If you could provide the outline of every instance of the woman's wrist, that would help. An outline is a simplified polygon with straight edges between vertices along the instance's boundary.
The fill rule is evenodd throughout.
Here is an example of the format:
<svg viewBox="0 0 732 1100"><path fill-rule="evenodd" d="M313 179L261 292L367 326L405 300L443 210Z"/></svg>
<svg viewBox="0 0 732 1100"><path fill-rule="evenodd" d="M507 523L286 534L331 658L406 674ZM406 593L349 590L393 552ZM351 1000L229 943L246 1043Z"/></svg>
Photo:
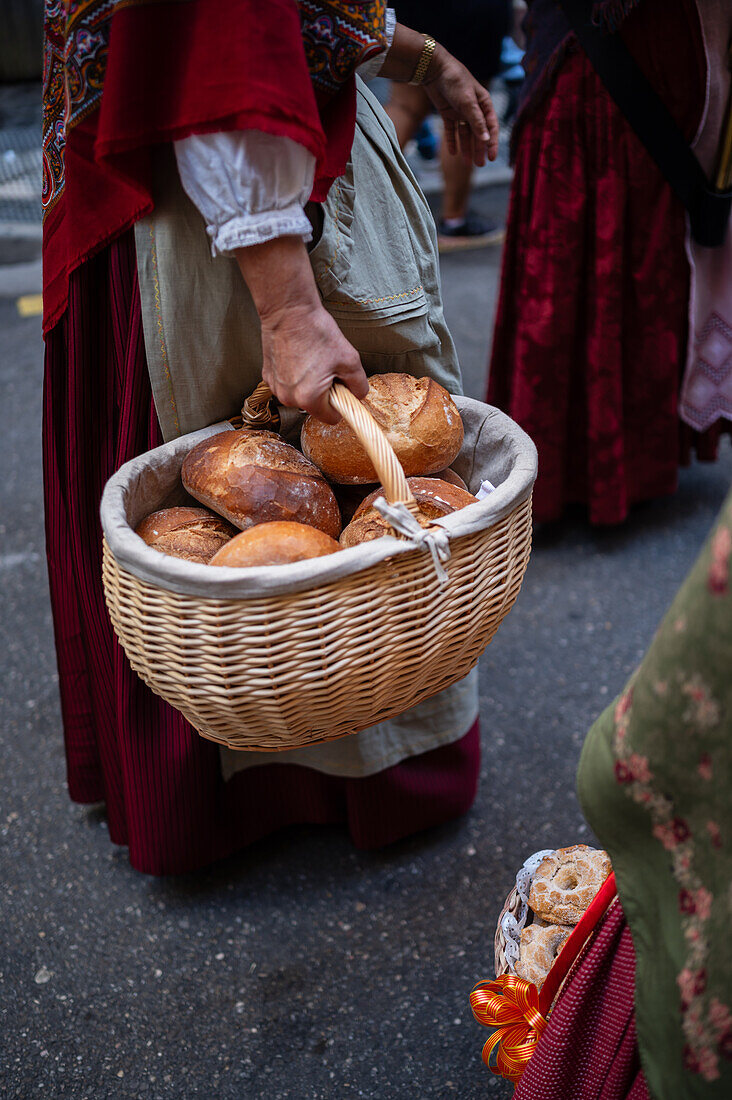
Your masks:
<svg viewBox="0 0 732 1100"><path fill-rule="evenodd" d="M428 68L421 82L423 86L429 85L439 78L444 69L445 60L452 56L440 43L436 42L434 50Z"/></svg>
<svg viewBox="0 0 732 1100"><path fill-rule="evenodd" d="M424 33L418 32L397 22L393 41L380 71L379 75L400 83L408 83L413 79L424 50L426 37ZM422 82L426 83L429 79L433 79L439 67L438 58L446 53L437 42Z"/></svg>
<svg viewBox="0 0 732 1100"><path fill-rule="evenodd" d="M311 311L322 305L305 244L299 237L283 236L258 245L237 249L235 254L242 274L251 294L261 322L270 326L279 324L283 317L294 311Z"/></svg>

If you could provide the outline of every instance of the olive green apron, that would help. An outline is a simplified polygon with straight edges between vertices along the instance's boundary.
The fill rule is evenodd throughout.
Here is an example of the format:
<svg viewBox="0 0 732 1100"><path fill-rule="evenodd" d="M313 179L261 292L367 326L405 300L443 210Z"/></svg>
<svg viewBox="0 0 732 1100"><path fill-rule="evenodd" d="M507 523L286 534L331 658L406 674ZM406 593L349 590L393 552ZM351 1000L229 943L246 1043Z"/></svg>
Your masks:
<svg viewBox="0 0 732 1100"><path fill-rule="evenodd" d="M360 355L367 374L395 371L435 378L452 393L463 393L456 352L442 312L436 239L431 211L397 145L391 123L372 94L359 80L357 122L352 154L346 172L334 184L322 209L322 228L309 254L323 303ZM203 219L181 188L171 148L161 150L156 163L154 213L136 224L136 247L146 350L154 401L165 441L235 415L261 379L261 342L258 316L236 262L228 257L212 257ZM477 670L462 681L396 718L339 741L285 753L266 754L221 750L224 778L245 767L272 762L301 763L335 775L368 776L408 757L452 742L465 734L477 717Z"/></svg>
<svg viewBox="0 0 732 1100"><path fill-rule="evenodd" d="M594 724L584 744L578 775L579 796L588 822L611 857L620 898L631 931L636 958L634 999L638 1040L645 1077L653 1100L727 1100L732 1094L732 957L728 948L732 908L732 522L732 496L730 492L711 535L661 625L640 666L622 693Z"/></svg>
<svg viewBox="0 0 732 1100"><path fill-rule="evenodd" d="M309 255L324 304L359 353L367 374L396 371L433 377L451 392L462 393L461 375L454 346L443 317L434 226L431 212L398 147L390 121L365 85L359 81L357 124L351 159L344 175L335 182L322 209L322 230ZM137 223L135 231L146 350L156 410L165 441L234 415L261 379L260 321L234 258L212 255L203 220L180 186L172 150L167 146L157 157L153 214Z"/></svg>

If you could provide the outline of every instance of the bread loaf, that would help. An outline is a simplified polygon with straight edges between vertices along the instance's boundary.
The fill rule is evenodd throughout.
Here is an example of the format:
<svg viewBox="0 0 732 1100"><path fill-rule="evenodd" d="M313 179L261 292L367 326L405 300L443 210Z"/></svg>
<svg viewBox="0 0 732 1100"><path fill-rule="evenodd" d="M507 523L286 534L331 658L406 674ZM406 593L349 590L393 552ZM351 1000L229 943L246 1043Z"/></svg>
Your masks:
<svg viewBox="0 0 732 1100"><path fill-rule="evenodd" d="M373 496L373 486L368 484L360 485L340 485L334 481L332 485L340 510L343 526L347 525L353 518L356 512L368 495ZM468 487L459 475L454 472L450 467L436 474L424 475L432 479L438 479L457 486L468 492Z"/></svg>
<svg viewBox="0 0 732 1100"><path fill-rule="evenodd" d="M427 476L438 479L457 486L468 492L469 488L465 481L451 468L449 467L434 474L426 475Z"/></svg>
<svg viewBox="0 0 732 1100"><path fill-rule="evenodd" d="M612 870L610 859L605 851L581 844L557 850L542 861L533 878L529 896L529 905L536 914L545 920L554 924L574 925L579 921Z"/></svg>
<svg viewBox="0 0 732 1100"><path fill-rule="evenodd" d="M396 373L372 376L369 380L370 390L363 402L385 433L407 476L435 473L450 465L459 452L463 441L463 427L459 412L449 393L434 380ZM332 481L344 484L366 484L378 481L378 475L357 437L344 419L335 425L325 424L310 415L303 425L301 440L303 451Z"/></svg>
<svg viewBox="0 0 732 1100"><path fill-rule="evenodd" d="M337 539L341 526L340 514L334 494L320 470L298 451L271 432L242 429L235 431L225 431L198 444L185 458L181 473L184 486L194 498L224 516L239 529L244 530L258 523L277 521L292 521L311 525Z"/></svg>
<svg viewBox="0 0 732 1100"><path fill-rule="evenodd" d="M349 524L355 513L367 496L373 492L373 485L339 485L333 482L333 488L339 507L343 525Z"/></svg>
<svg viewBox="0 0 732 1100"><path fill-rule="evenodd" d="M314 527L290 521L276 521L258 524L238 534L220 550L210 562L212 566L246 567L285 564L326 555L338 551L340 547L337 541Z"/></svg>
<svg viewBox="0 0 732 1100"><path fill-rule="evenodd" d="M553 965L573 930L571 926L559 925L540 925L535 922L523 928L520 934L520 956L515 965L516 975L530 982L540 990Z"/></svg>
<svg viewBox="0 0 732 1100"><path fill-rule="evenodd" d="M466 491L452 484L429 477L411 477L406 480L419 506L420 514L417 518L420 524L425 527L432 521L476 502L476 498ZM373 507L373 502L380 496L384 495L383 488L379 487L366 497L356 512L351 522L343 531L340 538L341 546L345 548L393 533L388 521Z"/></svg>
<svg viewBox="0 0 732 1100"><path fill-rule="evenodd" d="M186 560L205 564L236 534L237 529L220 517L204 508L188 507L173 507L157 511L148 516L138 525L136 532L149 546L163 553Z"/></svg>

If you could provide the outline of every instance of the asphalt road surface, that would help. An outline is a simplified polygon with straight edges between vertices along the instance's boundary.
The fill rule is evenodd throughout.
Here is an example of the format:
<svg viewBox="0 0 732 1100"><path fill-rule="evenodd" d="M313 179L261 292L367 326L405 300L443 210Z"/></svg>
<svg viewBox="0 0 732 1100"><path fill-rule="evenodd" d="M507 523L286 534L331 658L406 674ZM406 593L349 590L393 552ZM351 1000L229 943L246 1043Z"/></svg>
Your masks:
<svg viewBox="0 0 732 1100"><path fill-rule="evenodd" d="M474 983L491 972L494 923L519 865L531 851L590 839L574 794L574 772L585 731L627 679L705 538L732 476L732 452L727 444L719 464L683 470L676 497L637 508L621 530L592 531L579 515L538 535L522 594L481 663L482 776L477 802L466 818L373 855L356 852L337 829L290 829L200 874L161 880L131 870L125 851L109 844L103 807L80 807L68 801L43 545L40 439L42 356L39 318L19 316L17 298L40 288L32 246L0 270L0 761L0 867L3 953L0 963L0 1095L10 1098L214 1098L218 1100L314 1100L365 1097L383 1100L475 1100L512 1093L484 1069L479 1056L485 1034L472 1018L466 997ZM443 258L446 310L464 363L468 393L481 397L500 253L495 247ZM479 210L502 212L506 189L494 188L475 199Z"/></svg>

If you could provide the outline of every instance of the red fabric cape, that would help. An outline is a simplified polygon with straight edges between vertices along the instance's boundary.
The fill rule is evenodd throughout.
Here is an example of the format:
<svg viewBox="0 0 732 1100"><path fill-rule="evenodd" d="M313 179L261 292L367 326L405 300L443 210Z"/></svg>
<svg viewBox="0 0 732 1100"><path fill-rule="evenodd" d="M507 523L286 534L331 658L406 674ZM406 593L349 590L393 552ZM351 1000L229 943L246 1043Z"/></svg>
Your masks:
<svg viewBox="0 0 732 1100"><path fill-rule="evenodd" d="M151 169L153 145L198 133L253 128L296 140L318 159L312 200L322 201L334 179L344 171L352 142L355 122L355 83L353 79L320 110L310 77L302 41L298 9L294 0L170 0L118 8L112 15L101 105L66 130L65 184L59 198L47 213L44 222L44 333L54 326L67 306L69 273L152 209Z"/></svg>

